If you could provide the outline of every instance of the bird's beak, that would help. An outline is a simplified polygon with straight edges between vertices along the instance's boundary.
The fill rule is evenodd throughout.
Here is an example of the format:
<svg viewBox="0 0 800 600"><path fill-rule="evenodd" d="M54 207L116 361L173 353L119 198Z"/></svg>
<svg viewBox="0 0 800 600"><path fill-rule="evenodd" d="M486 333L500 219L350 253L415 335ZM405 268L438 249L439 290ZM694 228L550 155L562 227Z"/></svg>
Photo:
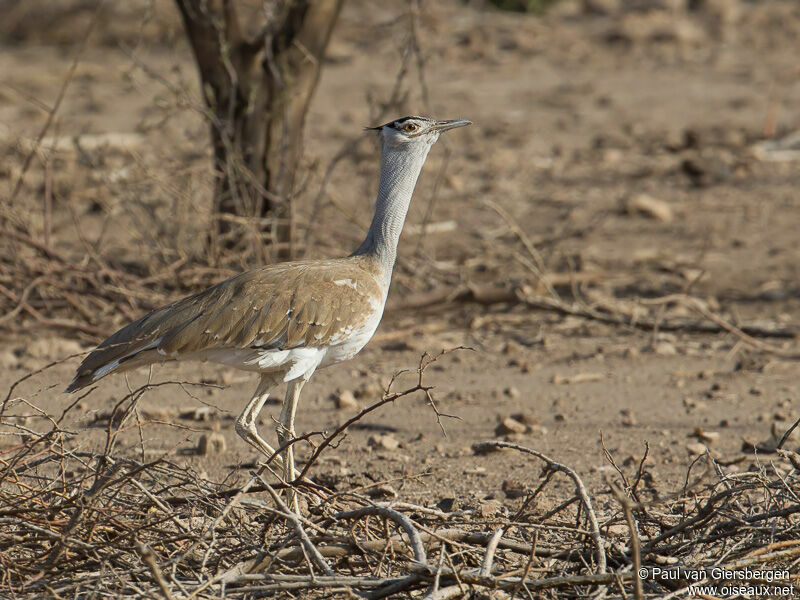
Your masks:
<svg viewBox="0 0 800 600"><path fill-rule="evenodd" d="M432 127L433 130L441 132L452 129L469 125L473 124L471 121L462 119L457 119L455 120L440 120L435 122Z"/></svg>

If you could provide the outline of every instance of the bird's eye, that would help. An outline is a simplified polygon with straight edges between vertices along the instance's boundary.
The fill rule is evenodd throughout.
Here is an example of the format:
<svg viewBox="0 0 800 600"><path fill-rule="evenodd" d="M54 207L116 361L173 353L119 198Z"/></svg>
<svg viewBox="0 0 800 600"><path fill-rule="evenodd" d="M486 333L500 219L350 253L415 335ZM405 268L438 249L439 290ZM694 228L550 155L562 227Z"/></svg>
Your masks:
<svg viewBox="0 0 800 600"><path fill-rule="evenodd" d="M418 129L418 125L414 123L408 123L403 126L403 130L410 133L415 131Z"/></svg>

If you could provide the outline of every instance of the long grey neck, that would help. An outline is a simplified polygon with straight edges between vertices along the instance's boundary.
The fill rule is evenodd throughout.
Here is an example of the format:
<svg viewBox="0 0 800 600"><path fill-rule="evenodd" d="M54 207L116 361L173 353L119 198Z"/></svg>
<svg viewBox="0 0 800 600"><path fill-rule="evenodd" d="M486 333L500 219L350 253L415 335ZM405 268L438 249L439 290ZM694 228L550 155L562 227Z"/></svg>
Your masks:
<svg viewBox="0 0 800 600"><path fill-rule="evenodd" d="M382 151L380 180L374 216L366 238L353 255L373 254L379 261L386 277L390 277L397 255L397 247L417 179L427 157L431 144L421 144L417 147L389 147L385 142Z"/></svg>

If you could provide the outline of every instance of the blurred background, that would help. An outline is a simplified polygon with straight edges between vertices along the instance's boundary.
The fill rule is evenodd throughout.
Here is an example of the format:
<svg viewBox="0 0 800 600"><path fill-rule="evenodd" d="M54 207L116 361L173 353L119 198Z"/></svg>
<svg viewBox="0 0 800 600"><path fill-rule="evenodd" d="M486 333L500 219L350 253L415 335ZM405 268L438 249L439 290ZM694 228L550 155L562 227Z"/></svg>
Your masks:
<svg viewBox="0 0 800 600"><path fill-rule="evenodd" d="M461 415L445 439L425 405L379 418L409 425L394 432L415 462L436 451L444 461L463 459L473 438L534 436L545 450L588 467L600 463L597 430L633 460L641 439L656 439L658 468L677 481L687 459L709 447L722 456L734 456L773 440L796 406L795 341L800 305L800 263L797 259L800 68L797 58L800 6L792 0L552 0L329 2L283 4L244 1L222 3L161 0L118 2L2 0L0 31L0 188L0 322L4 384L91 344L150 309L259 264L294 258L340 256L357 248L369 223L378 179L378 139L362 129L409 114L472 119L474 126L444 137L431 152L408 217L386 316L375 340L352 366L314 378L314 415L300 416L299 429L335 422L353 397L357 405L375 397L395 369L414 365L420 351L471 345L440 374L443 410ZM206 367L201 376L234 387L212 394L236 399L255 382ZM35 388L67 382L70 363ZM99 411L107 400L95 396L86 409ZM200 377L200 367L186 367L186 377Z"/></svg>

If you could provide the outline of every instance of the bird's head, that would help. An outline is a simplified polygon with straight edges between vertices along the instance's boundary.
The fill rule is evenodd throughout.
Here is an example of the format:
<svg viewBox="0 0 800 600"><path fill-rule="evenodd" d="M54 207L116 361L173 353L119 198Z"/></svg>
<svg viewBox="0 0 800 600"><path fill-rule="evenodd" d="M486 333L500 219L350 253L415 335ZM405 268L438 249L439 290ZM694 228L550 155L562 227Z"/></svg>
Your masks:
<svg viewBox="0 0 800 600"><path fill-rule="evenodd" d="M378 131L385 145L390 147L410 149L414 146L430 146L437 141L441 133L450 129L470 125L471 121L462 119L452 120L439 120L417 116L408 116L390 122L380 126L367 129Z"/></svg>

